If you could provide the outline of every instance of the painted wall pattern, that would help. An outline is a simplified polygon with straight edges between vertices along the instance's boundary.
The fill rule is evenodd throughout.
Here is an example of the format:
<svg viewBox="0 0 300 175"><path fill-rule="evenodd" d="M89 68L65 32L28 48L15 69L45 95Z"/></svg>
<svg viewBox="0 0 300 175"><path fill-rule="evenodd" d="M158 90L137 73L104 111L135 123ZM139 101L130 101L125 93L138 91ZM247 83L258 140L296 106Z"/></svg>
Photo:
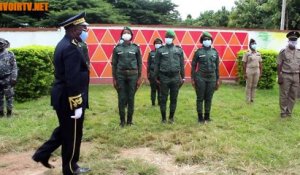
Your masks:
<svg viewBox="0 0 300 175"><path fill-rule="evenodd" d="M249 34L245 31L215 30L185 29L175 28L176 37L174 43L182 47L184 51L186 77L189 78L191 70L191 63L194 51L202 45L198 42L203 31L209 31L214 37L213 46L219 52L220 60L220 77L223 79L235 79L237 75L237 65L236 60L238 51L242 49L248 49ZM112 77L112 66L111 68L112 51L119 39L122 28L121 26L119 27L89 27L89 35L87 42L89 49L89 54L91 62L91 68L90 72L91 78L91 83L110 82ZM134 27L132 28L134 35L133 42L139 44L141 49L143 62L143 71L142 76L146 77L147 58L149 53L153 48L153 42L156 38L160 38L164 40L165 32L167 28Z"/></svg>

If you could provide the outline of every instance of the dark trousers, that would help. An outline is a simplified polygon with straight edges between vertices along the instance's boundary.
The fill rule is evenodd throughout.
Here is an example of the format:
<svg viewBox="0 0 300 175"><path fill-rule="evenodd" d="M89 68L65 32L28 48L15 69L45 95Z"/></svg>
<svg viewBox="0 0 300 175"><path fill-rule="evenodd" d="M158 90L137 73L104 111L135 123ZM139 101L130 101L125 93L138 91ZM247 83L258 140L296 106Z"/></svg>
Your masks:
<svg viewBox="0 0 300 175"><path fill-rule="evenodd" d="M82 136L82 132L84 117L84 110L82 117L76 120L69 117L75 114L73 111L67 110L56 110L57 115L59 120L59 127L55 128L49 140L44 143L35 153L34 156L41 160L48 160L52 153L61 145L62 147L61 151L62 161L62 167L64 175L72 175L75 170L80 167L77 164L79 159L81 142Z"/></svg>
<svg viewBox="0 0 300 175"><path fill-rule="evenodd" d="M151 98L152 104L155 104L156 94L157 96L157 100L159 105L160 103L160 95L161 97L160 91L160 87L155 80L150 79L149 82L150 82L151 92Z"/></svg>
<svg viewBox="0 0 300 175"><path fill-rule="evenodd" d="M170 93L170 113L175 113L176 108L177 104L177 96L178 98L180 80L179 76L169 77L162 75L160 75L160 88L161 94L160 109L162 113L166 113L166 110L167 100Z"/></svg>
<svg viewBox="0 0 300 175"><path fill-rule="evenodd" d="M118 102L119 112L121 123L124 123L125 121L125 109L127 106L127 123L131 123L132 122L132 118L134 111L134 101L136 89L136 85L138 78L138 74L129 75L123 74L119 74L118 76L117 74L118 93Z"/></svg>
<svg viewBox="0 0 300 175"><path fill-rule="evenodd" d="M197 105L197 112L199 113L203 113L203 102L204 100L204 105L205 113L210 113L212 100L216 85L216 81L208 81L204 79L200 78L197 78L195 83L196 83Z"/></svg>

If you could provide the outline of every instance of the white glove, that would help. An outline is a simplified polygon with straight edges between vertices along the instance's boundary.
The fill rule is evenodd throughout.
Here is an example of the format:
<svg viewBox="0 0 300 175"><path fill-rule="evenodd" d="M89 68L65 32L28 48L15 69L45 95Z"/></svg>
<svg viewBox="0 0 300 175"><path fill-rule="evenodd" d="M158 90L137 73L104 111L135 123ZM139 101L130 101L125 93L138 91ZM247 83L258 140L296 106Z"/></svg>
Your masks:
<svg viewBox="0 0 300 175"><path fill-rule="evenodd" d="M81 118L82 114L82 106L81 108L75 109L75 115L74 116L70 116L72 117L70 118L77 119Z"/></svg>

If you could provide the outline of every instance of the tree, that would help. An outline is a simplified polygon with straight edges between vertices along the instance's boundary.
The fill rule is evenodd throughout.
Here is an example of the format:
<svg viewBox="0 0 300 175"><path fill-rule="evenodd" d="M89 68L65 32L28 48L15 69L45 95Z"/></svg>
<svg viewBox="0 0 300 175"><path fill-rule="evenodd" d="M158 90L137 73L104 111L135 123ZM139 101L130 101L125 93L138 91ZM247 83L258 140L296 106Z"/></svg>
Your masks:
<svg viewBox="0 0 300 175"><path fill-rule="evenodd" d="M180 18L179 12L174 9L178 6L177 5L172 3L171 0L108 0L109 3L113 4L114 7L120 10L121 14L129 17L129 22L133 24L176 24L179 20L179 16Z"/></svg>
<svg viewBox="0 0 300 175"><path fill-rule="evenodd" d="M248 28L254 28L275 29L279 29L280 25L280 16L281 10L282 0L240 0L235 2L236 7L235 7L230 16L229 27ZM300 13L299 15L300 7L300 1L292 0L287 0L286 17L286 29L290 29L299 30L300 28Z"/></svg>
<svg viewBox="0 0 300 175"><path fill-rule="evenodd" d="M214 27L227 27L228 25L230 12L225 9L227 8L223 7L222 8L222 9L215 12L213 10L202 12L204 13L200 13L200 16L195 20L193 25L199 26Z"/></svg>

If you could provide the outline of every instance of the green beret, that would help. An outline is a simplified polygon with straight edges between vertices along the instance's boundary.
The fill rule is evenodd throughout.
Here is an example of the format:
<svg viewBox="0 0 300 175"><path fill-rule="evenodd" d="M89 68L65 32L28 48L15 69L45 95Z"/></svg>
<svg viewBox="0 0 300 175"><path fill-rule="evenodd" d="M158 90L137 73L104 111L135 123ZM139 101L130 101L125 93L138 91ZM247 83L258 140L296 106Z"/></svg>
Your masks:
<svg viewBox="0 0 300 175"><path fill-rule="evenodd" d="M122 38L122 36L125 30L131 31L130 32L132 37L131 38L132 41L133 37L133 32L130 27L126 26L125 26L121 32L121 34L120 38Z"/></svg>
<svg viewBox="0 0 300 175"><path fill-rule="evenodd" d="M207 37L211 39L212 41L212 35L208 32L204 31L206 32L203 32L201 38L200 39L200 43L202 43L205 36L206 37Z"/></svg>
<svg viewBox="0 0 300 175"><path fill-rule="evenodd" d="M170 37L174 38L175 36L175 32L172 30L167 30L165 36L166 37Z"/></svg>
<svg viewBox="0 0 300 175"><path fill-rule="evenodd" d="M153 43L153 44L158 43L163 43L161 39L160 38L156 38Z"/></svg>

